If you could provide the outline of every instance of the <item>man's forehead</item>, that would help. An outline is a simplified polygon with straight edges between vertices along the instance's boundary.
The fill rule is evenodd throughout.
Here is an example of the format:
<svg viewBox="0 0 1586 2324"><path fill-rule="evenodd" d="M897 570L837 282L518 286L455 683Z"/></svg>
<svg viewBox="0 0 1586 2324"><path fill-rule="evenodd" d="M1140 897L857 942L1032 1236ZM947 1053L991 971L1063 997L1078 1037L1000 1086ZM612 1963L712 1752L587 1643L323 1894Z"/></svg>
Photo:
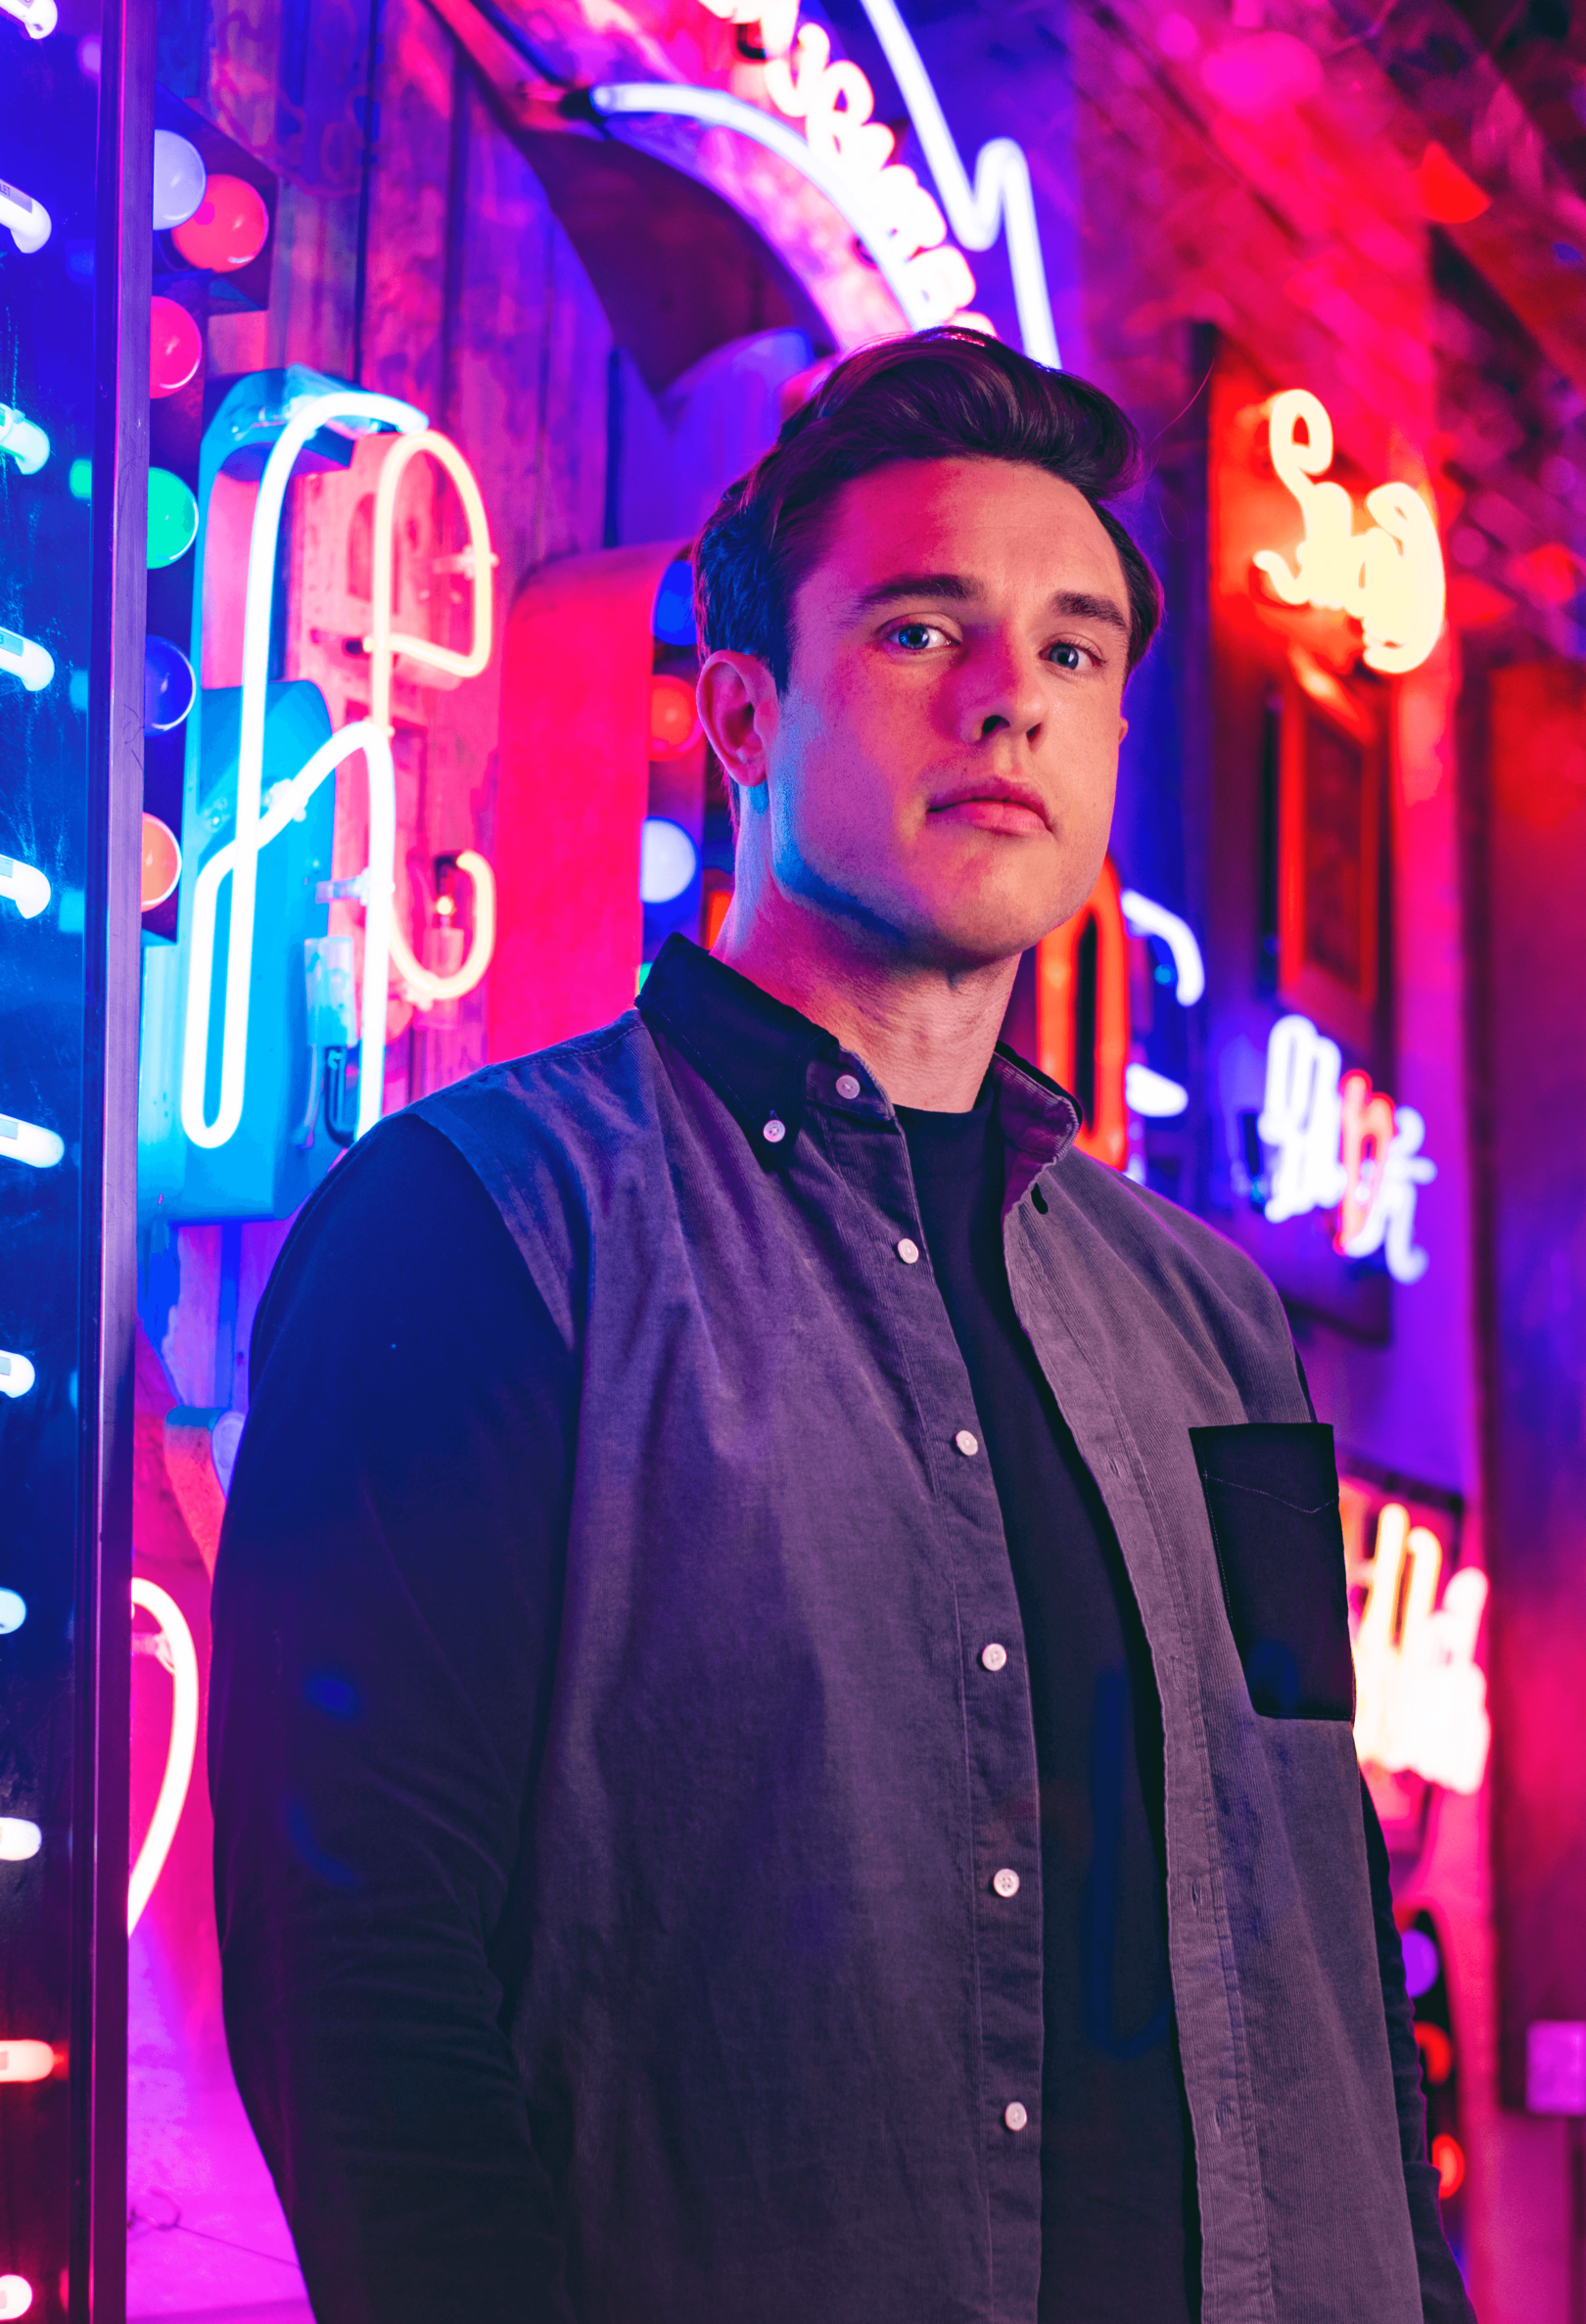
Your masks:
<svg viewBox="0 0 1586 2324"><path fill-rule="evenodd" d="M1001 593L1010 581L1055 600L1087 592L1127 603L1127 588L1117 547L1092 506L1075 487L1033 464L969 458L894 462L846 483L832 504L820 556L808 578L815 580L822 566L828 592L863 610L901 595L927 595L967 604Z"/></svg>

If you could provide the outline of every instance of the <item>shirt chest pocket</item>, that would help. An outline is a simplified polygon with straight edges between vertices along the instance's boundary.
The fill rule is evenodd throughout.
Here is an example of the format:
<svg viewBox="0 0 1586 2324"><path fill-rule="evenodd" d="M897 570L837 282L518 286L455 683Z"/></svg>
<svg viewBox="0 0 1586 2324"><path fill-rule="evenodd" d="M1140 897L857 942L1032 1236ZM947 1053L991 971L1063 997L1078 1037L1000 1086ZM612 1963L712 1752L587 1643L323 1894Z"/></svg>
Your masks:
<svg viewBox="0 0 1586 2324"><path fill-rule="evenodd" d="M1254 1708L1268 1717L1353 1721L1355 1706L1354 1672L1349 1634L1346 1574L1331 1426L1308 1422L1201 1427L1190 1431L1204 1491L1228 1614Z"/></svg>

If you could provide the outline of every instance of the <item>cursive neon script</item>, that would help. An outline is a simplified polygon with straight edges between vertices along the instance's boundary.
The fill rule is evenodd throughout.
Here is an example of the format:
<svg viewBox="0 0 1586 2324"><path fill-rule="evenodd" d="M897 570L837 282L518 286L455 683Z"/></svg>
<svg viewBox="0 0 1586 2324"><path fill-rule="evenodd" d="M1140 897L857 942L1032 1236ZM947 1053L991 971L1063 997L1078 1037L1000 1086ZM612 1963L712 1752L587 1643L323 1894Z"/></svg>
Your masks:
<svg viewBox="0 0 1586 2324"><path fill-rule="evenodd" d="M1408 673L1426 661L1442 629L1446 599L1445 570L1436 525L1421 494L1404 482L1388 482L1368 493L1365 506L1375 522L1365 533L1355 534L1351 495L1338 483L1319 482L1332 462L1334 445L1330 417L1318 397L1301 389L1277 395L1270 411L1270 446L1274 469L1300 508L1306 526L1292 567L1279 550L1259 551L1253 560L1283 603L1345 612L1363 624L1365 665L1385 675Z"/></svg>

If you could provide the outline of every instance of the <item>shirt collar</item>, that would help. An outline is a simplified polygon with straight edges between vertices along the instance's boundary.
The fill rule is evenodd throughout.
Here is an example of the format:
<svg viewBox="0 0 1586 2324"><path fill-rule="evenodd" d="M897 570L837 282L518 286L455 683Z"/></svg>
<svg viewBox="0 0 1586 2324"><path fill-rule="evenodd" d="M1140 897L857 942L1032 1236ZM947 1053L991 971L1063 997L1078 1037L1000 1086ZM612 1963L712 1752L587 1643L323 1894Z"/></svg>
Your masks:
<svg viewBox="0 0 1586 2324"><path fill-rule="evenodd" d="M844 1050L834 1036L678 934L668 939L645 980L636 1002L641 1016L679 1050L721 1095L765 1165L775 1168L789 1161L811 1103L855 1115L896 1121L887 1095L861 1058ZM992 1065L1008 1169L1007 1207L1018 1201L1043 1168L1062 1157L1081 1126L1080 1110L1070 1094L1001 1043Z"/></svg>

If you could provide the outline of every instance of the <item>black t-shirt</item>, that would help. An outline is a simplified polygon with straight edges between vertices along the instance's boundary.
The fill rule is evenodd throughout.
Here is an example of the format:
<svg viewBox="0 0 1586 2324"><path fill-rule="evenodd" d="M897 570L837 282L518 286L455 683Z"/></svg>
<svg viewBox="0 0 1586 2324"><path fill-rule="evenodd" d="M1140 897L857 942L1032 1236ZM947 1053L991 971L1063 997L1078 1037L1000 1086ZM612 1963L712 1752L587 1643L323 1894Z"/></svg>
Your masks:
<svg viewBox="0 0 1586 2324"><path fill-rule="evenodd" d="M967 1369L1001 1505L1023 1622L1040 1783L1044 1926L1043 2230L1040 2324L1185 2324L1199 2314L1199 2248L1190 2140L1176 2048L1167 1946L1160 1709L1147 1648L1112 1524L1014 1312L1003 1248L1003 1145L989 1086L971 1114L897 1109L909 1145L927 1249Z"/></svg>

